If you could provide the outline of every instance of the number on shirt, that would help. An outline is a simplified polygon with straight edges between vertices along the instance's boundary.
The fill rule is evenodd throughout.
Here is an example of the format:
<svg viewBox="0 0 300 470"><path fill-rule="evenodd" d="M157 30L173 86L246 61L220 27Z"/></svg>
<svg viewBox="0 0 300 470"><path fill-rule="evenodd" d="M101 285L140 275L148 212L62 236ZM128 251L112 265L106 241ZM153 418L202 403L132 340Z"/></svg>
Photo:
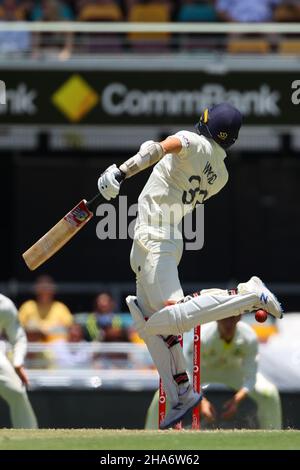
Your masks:
<svg viewBox="0 0 300 470"><path fill-rule="evenodd" d="M197 194L202 195L203 195L202 203L204 201L207 195L207 190L201 190L200 186L201 180L200 176L196 175L192 175L191 177L190 175L189 182L190 182L192 187L187 191L186 190L183 192L182 199L183 204L193 204Z"/></svg>

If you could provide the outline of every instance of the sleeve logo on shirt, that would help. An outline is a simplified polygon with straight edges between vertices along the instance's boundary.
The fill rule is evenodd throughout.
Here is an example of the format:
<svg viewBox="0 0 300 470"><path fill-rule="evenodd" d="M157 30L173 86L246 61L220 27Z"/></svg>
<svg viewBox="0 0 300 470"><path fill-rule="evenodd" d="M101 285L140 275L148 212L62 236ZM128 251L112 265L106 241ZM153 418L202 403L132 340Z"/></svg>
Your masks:
<svg viewBox="0 0 300 470"><path fill-rule="evenodd" d="M186 148L189 148L190 146L190 142L188 138L184 135L182 135L182 137L185 143Z"/></svg>

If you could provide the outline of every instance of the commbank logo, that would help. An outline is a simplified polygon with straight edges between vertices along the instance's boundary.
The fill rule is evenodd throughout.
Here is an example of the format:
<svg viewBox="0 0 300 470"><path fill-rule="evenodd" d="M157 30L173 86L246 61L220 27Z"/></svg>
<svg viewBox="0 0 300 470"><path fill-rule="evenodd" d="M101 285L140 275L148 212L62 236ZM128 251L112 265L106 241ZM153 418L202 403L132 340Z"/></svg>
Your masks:
<svg viewBox="0 0 300 470"><path fill-rule="evenodd" d="M72 122L80 122L96 105L100 99L99 95L95 91L80 75L74 74L52 95L52 103Z"/></svg>
<svg viewBox="0 0 300 470"><path fill-rule="evenodd" d="M152 88L146 89L141 85L136 87L130 86L126 83L119 81L109 83L102 89L101 105L104 112L110 116L121 116L126 115L134 117L143 116L199 116L201 111L206 108L206 112L202 114L202 121L206 123L209 118L207 106L210 107L221 102L229 102L239 109L245 116L251 115L260 116L277 116L281 114L280 103L280 94L278 90L272 90L267 83L263 83L258 87L247 90L232 89L217 83L206 83L201 88L189 89L166 89Z"/></svg>

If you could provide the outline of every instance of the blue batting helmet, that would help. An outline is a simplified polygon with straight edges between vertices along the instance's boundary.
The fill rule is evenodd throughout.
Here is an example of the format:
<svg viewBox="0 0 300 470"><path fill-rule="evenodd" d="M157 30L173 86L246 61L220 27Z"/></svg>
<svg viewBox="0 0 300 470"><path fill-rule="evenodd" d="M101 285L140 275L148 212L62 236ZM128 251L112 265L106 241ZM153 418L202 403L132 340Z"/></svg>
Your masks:
<svg viewBox="0 0 300 470"><path fill-rule="evenodd" d="M224 149L226 149L233 145L237 139L242 122L242 114L233 106L227 103L222 103L209 108L205 109L196 126L198 133L212 139L220 145Z"/></svg>

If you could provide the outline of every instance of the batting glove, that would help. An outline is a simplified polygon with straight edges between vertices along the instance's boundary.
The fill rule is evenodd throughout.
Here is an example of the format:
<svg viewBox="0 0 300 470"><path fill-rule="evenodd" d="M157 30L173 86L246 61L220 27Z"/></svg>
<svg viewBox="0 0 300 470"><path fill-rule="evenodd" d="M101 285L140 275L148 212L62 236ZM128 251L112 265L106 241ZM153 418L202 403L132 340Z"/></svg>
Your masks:
<svg viewBox="0 0 300 470"><path fill-rule="evenodd" d="M117 179L121 180L121 172L117 167L115 163L107 168L103 174L99 177L98 182L98 187L99 191L106 200L109 200L116 197L119 193L120 189L120 183Z"/></svg>

